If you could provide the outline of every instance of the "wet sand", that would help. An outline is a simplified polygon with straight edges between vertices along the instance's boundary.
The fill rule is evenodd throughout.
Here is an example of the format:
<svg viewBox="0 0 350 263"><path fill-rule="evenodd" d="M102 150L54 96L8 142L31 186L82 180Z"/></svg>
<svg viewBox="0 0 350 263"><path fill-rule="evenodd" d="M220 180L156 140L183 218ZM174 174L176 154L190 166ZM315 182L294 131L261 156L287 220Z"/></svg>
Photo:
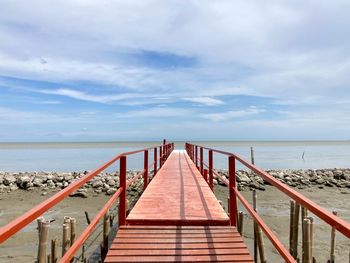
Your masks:
<svg viewBox="0 0 350 263"><path fill-rule="evenodd" d="M65 215L71 216L77 219L77 232L78 234L87 226L84 211L88 211L91 219L95 216L98 211L110 197L101 194L95 197L81 198L72 197L65 200L56 206L43 216L48 219L55 219L56 221L51 224L49 235L50 239L58 237L60 246L61 228L62 222ZM259 213L268 225L288 248L289 216L289 199L284 195L271 186L267 186L267 191L258 191L258 205ZM36 257L38 240L36 226L36 221L22 230L13 237L0 245L0 262L34 262ZM49 192L47 196L42 196L40 190L28 191L19 190L9 193L4 193L0 194L0 226L4 225L53 194L53 192ZM315 188L297 190L327 209L338 211L340 217L350 222L350 189L328 188L321 189ZM318 262L324 262L328 259L330 246L330 228L316 218L314 250L314 254ZM350 240L337 233L336 252L336 262L349 262ZM244 237L252 253L253 234L252 229L252 220L246 214L244 228ZM268 239L264 238L268 262L284 262L273 248ZM227 197L227 191L225 187L219 186L215 186L215 192L217 197L226 203ZM89 254L98 247L101 237L99 236L88 251ZM252 191L242 191L244 196L250 203L252 194ZM91 243L102 229L100 227L93 236L89 239L87 243ZM60 255L61 248L59 247L58 251Z"/></svg>
<svg viewBox="0 0 350 263"><path fill-rule="evenodd" d="M258 198L257 205L259 214L268 226L284 244L288 249L289 245L289 212L290 214L289 198L272 186L267 186L265 191L257 191ZM337 211L339 216L350 223L350 189L338 188L328 188L320 189L315 187L300 190L296 190L308 198L330 211ZM331 228L318 218L309 213L309 216L313 216L315 220L314 255L318 262L327 262L330 254L330 236ZM336 236L336 262L349 262L350 244L350 240L338 232ZM239 210L244 211L245 215L244 220L244 229L243 233L244 239L247 243L250 251L253 255L253 226L251 218L247 214L243 207L239 203ZM268 262L284 262L265 235L264 236L264 240ZM225 209L227 206L227 188L222 186L216 186L214 190L217 197L224 202ZM245 199L252 205L252 191L243 191L242 193ZM301 231L299 231L299 255L301 255L300 246L301 248Z"/></svg>

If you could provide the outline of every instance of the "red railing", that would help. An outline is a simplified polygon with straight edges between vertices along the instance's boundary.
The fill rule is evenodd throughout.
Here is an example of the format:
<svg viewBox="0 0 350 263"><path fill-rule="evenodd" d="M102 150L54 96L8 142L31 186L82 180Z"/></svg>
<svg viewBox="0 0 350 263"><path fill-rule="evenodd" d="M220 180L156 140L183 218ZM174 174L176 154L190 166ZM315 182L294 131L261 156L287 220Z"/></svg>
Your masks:
<svg viewBox="0 0 350 263"><path fill-rule="evenodd" d="M315 203L301 194L284 184L256 166L246 161L238 155L228 152L188 143L186 143L185 148L188 154L203 175L203 177L208 179L208 183L211 189L213 189L213 175L215 174L229 189L229 211L231 211L230 216L231 225L236 226L237 224L236 214L237 210L237 197L248 212L266 235L283 258L288 262L297 262L292 256L288 250L279 240L269 227L264 222L257 212L254 210L237 189L236 184L236 161L238 161L259 176L284 193L299 204L307 209L315 215L347 237L350 238L350 224ZM229 180L215 171L213 165L213 154L215 153L226 155L228 159L228 172ZM204 160L203 150L208 150L208 165ZM199 149L199 157L198 154L198 147ZM207 173L210 176L207 178Z"/></svg>
<svg viewBox="0 0 350 263"><path fill-rule="evenodd" d="M142 176L144 181L144 190L148 184L148 178L149 170L152 166L154 170L154 175L157 173L158 167L160 168L173 150L174 148L174 143L166 143L165 139L162 145L119 154L98 168L71 184L48 199L6 225L0 228L0 244L2 243L26 226L35 220L49 209L51 208L89 181L94 177L118 161L120 162L119 167L120 171L119 175L120 179L120 183L119 188L98 213L61 259L60 262L68 262L73 258L75 254L93 231L98 223L111 207L119 196L118 219L119 217L118 225L125 225L126 221L126 190L130 185ZM144 169L131 179L128 182L126 176L127 172L127 156L140 153L144 152ZM154 160L150 165L148 159L149 151L154 151Z"/></svg>

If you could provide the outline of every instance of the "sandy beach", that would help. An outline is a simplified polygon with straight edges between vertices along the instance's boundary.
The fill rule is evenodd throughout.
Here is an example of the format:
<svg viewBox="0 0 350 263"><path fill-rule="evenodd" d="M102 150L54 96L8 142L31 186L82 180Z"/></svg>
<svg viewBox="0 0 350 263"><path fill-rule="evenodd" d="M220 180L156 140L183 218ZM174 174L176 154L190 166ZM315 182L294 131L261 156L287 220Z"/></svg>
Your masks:
<svg viewBox="0 0 350 263"><path fill-rule="evenodd" d="M105 195L91 195L86 198L75 197L71 197L65 200L56 206L43 216L46 218L55 220L51 225L49 236L51 240L57 236L60 244L61 228L63 217L67 215L76 218L78 223L78 234L82 231L87 224L84 211L88 212L91 218L97 213L109 197ZM287 247L288 245L289 213L289 199L284 195L271 186L266 186L266 191L258 191L258 207L259 213L268 225ZM35 222L25 228L0 246L0 262L33 262L36 256L38 237ZM42 196L42 190L36 189L32 191L18 190L13 192L0 194L0 225L4 225L53 194L55 192L50 190L46 196ZM307 197L315 201L322 206L330 210L338 211L340 217L350 222L350 212L348 208L348 202L350 199L350 189L332 188L328 188L320 189L316 187L309 187L311 188L297 190ZM318 219L316 217L314 254L317 260L325 262L328 258L330 246L330 228ZM340 234L337 234L336 251L336 256L337 262L347 262L349 256L350 246L350 242ZM244 236L251 252L253 251L252 246L253 242L252 221L248 215L245 215ZM273 248L270 242L265 238L266 251L267 257L269 262L282 262L281 258ZM101 237L97 237L101 230L101 227L89 239L87 243L88 253L95 251L99 244ZM227 189L222 186L218 185L214 187L217 198L223 201L226 209ZM245 198L250 202L252 198L252 192L248 190L242 192Z"/></svg>

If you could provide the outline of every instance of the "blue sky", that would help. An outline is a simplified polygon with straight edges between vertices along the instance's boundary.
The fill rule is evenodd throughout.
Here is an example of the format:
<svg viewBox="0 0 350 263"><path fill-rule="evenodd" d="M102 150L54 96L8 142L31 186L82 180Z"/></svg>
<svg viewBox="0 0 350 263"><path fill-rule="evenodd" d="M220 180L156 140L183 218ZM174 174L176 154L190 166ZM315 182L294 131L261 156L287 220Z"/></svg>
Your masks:
<svg viewBox="0 0 350 263"><path fill-rule="evenodd" d="M78 0L49 2L36 0L31 1L5 0L0 2L0 141L65 141L158 140L165 138L177 140L324 140L350 139L350 31L349 1L229 1L104 1Z"/></svg>

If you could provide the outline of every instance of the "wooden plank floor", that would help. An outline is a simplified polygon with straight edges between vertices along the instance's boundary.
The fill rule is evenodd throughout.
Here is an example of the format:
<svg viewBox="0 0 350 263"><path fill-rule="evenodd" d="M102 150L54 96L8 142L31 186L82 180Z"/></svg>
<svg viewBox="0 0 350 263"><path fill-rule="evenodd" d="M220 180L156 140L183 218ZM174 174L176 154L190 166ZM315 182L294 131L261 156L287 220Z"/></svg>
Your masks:
<svg viewBox="0 0 350 263"><path fill-rule="evenodd" d="M125 226L120 228L114 241L111 246L105 261L109 263L116 262L229 262L252 263L254 262L247 248L235 227L225 226Z"/></svg>
<svg viewBox="0 0 350 263"><path fill-rule="evenodd" d="M158 172L130 213L127 219L127 224L160 225L229 225L229 218L221 206L206 182L185 151L173 151L166 162Z"/></svg>
<svg viewBox="0 0 350 263"><path fill-rule="evenodd" d="M243 240L234 227L229 226L229 218L205 181L185 151L174 151L158 172L127 217L127 225L120 227L106 257L105 262L223 262L250 263L254 262Z"/></svg>

